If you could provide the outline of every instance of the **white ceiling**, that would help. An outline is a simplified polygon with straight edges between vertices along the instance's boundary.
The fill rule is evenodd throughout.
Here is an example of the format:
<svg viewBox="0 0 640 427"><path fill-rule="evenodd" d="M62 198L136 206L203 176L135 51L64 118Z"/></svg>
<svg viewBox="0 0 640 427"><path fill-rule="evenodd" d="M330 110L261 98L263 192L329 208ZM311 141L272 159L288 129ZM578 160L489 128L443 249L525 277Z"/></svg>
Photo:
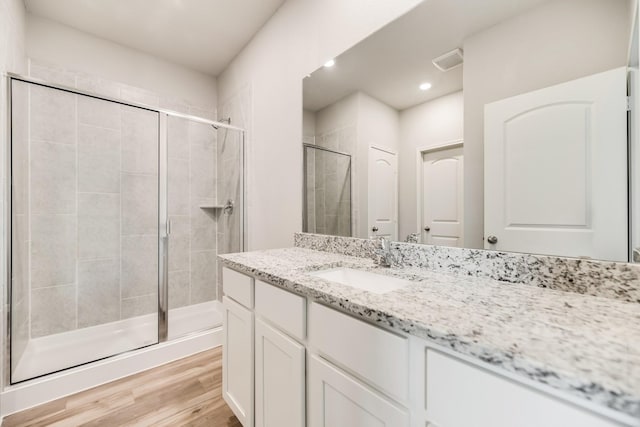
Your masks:
<svg viewBox="0 0 640 427"><path fill-rule="evenodd" d="M285 0L75 0L24 0L27 10L32 13L111 41L136 49L213 76L218 76Z"/></svg>
<svg viewBox="0 0 640 427"><path fill-rule="evenodd" d="M432 64L430 60L458 47L462 48L464 40L469 36L545 2L558 0L486 0L480 1L458 0L427 0L406 14L336 58L336 65L331 68L321 68L304 80L304 108L314 112L356 91L362 91L396 109L401 110L462 89L462 66L447 72L438 71ZM431 82L432 89L425 91L417 90L420 82Z"/></svg>

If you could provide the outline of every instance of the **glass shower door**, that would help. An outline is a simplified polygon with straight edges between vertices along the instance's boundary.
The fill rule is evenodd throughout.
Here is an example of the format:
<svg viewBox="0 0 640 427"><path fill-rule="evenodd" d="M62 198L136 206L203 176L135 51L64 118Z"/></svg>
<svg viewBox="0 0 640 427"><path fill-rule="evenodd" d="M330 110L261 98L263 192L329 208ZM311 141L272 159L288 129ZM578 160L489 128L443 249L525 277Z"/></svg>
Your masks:
<svg viewBox="0 0 640 427"><path fill-rule="evenodd" d="M241 250L242 216L241 178L242 174L241 153L242 131L230 130L195 119L167 115L168 215L170 232L168 240L168 338L172 339L191 333L210 329L221 325L221 315L217 304L220 297L217 260L217 254Z"/></svg>
<svg viewBox="0 0 640 427"><path fill-rule="evenodd" d="M244 132L237 129L219 128L218 133L218 150L217 173L218 199L225 207L222 212L218 229L219 254L240 252L245 250L244 183L244 164L245 136Z"/></svg>
<svg viewBox="0 0 640 427"><path fill-rule="evenodd" d="M11 85L11 302L11 382L15 383L149 345L158 342L159 164L159 116L157 112L12 78Z"/></svg>
<svg viewBox="0 0 640 427"><path fill-rule="evenodd" d="M303 232L344 236L348 237L352 236L352 185L351 178L352 172L350 155L314 145L304 144L304 198Z"/></svg>
<svg viewBox="0 0 640 427"><path fill-rule="evenodd" d="M168 138L167 147L168 183L168 219L171 227L168 242L168 338L172 339L193 332L208 329L216 325L218 317L215 302L215 268L217 243L216 239L217 225L215 173L216 147L216 132L210 125L180 117L167 115Z"/></svg>

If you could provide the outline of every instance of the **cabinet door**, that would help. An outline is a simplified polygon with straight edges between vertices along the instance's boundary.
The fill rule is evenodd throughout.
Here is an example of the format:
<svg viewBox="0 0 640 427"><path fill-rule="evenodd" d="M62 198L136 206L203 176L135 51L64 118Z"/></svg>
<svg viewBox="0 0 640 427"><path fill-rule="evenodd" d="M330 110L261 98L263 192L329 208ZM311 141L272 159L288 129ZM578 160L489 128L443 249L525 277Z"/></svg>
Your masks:
<svg viewBox="0 0 640 427"><path fill-rule="evenodd" d="M309 345L317 351L324 358L352 373L384 394L404 405L408 400L409 388L409 343L407 338L380 328L330 308L313 302L309 310Z"/></svg>
<svg viewBox="0 0 640 427"><path fill-rule="evenodd" d="M255 405L256 427L299 427L305 425L305 348L301 345L284 334L268 325L259 319L255 320Z"/></svg>
<svg viewBox="0 0 640 427"><path fill-rule="evenodd" d="M392 403L377 393L316 356L311 356L309 363L308 388L309 392L308 406L309 414L309 427L400 427L409 425L409 416L407 410Z"/></svg>
<svg viewBox="0 0 640 427"><path fill-rule="evenodd" d="M446 427L541 427L613 427L617 424L585 410L538 391L510 381L435 351L427 350L426 373L426 409L429 426Z"/></svg>
<svg viewBox="0 0 640 427"><path fill-rule="evenodd" d="M254 389L253 313L227 297L223 297L223 329L224 333L223 344L223 397L244 427L253 427Z"/></svg>

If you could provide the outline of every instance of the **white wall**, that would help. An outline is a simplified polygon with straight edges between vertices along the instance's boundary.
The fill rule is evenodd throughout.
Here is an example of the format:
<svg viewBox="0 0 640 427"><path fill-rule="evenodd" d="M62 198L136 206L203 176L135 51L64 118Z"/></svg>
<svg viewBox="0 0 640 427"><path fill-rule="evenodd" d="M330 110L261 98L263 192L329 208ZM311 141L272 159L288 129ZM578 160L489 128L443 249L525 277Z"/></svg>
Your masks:
<svg viewBox="0 0 640 427"><path fill-rule="evenodd" d="M358 135L366 147L374 145L387 149L394 152L398 152L399 144L399 114L397 110L370 96L364 93L360 92L359 97L358 113L359 117L358 128Z"/></svg>
<svg viewBox="0 0 640 427"><path fill-rule="evenodd" d="M449 142L463 139L464 100L462 90L433 100L402 111L400 115L400 130L399 185L399 240L403 240L410 233L421 232L417 227L417 174L418 150L439 145Z"/></svg>
<svg viewBox="0 0 640 427"><path fill-rule="evenodd" d="M302 229L302 147L300 143L302 128L302 78L317 68L329 58L334 57L416 5L421 0L289 0L284 4L218 78L219 100L224 101L247 85L251 86L253 119L248 138L249 145L248 160L248 217L249 249L291 246L293 242L293 233Z"/></svg>
<svg viewBox="0 0 640 427"><path fill-rule="evenodd" d="M22 0L0 0L0 74L8 71L22 74L26 73L27 64L25 52L25 17L26 13ZM4 212L5 179L5 172L4 168L6 148L7 99L6 86L3 79L0 89L0 178L1 184L0 189L0 212ZM2 335L0 342L1 353L0 362L0 384L4 384L4 358L9 356L5 353L6 346L4 341L5 329L4 321L5 317L4 313L6 289L6 282L5 265L3 261L0 265L0 278L2 296L0 298L2 305L0 309L0 331ZM0 232L2 240L0 256L2 260L7 259L4 255L6 250L4 243L6 230L4 229Z"/></svg>
<svg viewBox="0 0 640 427"><path fill-rule="evenodd" d="M483 195L483 163L484 105L500 99L567 81L617 67L626 65L629 27L620 23L628 23L629 2L622 0L564 0L549 2L526 13L470 37L464 43L465 60L463 81L464 93L464 139L465 175L464 182L465 232L465 247L482 247L484 214Z"/></svg>
<svg viewBox="0 0 640 427"><path fill-rule="evenodd" d="M204 110L214 110L217 104L216 78L207 75L118 44L108 41L40 17L27 14L27 41L26 45L28 57L47 63L75 71L80 71L109 80L148 90L163 96L176 98L184 101L188 104L201 106Z"/></svg>
<svg viewBox="0 0 640 427"><path fill-rule="evenodd" d="M358 118L358 104L359 98L358 93L354 93L343 98L330 105L316 112L315 117L315 135L321 135L346 126L356 125ZM335 150L339 150L338 145L326 147Z"/></svg>

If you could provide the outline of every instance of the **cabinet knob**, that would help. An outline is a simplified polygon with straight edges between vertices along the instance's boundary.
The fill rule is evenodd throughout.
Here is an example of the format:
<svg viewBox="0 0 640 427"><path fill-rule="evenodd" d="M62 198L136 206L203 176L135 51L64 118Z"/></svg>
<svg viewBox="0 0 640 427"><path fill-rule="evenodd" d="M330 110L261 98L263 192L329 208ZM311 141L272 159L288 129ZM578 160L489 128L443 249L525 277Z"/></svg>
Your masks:
<svg viewBox="0 0 640 427"><path fill-rule="evenodd" d="M377 226L373 226L372 229L373 232L375 232L379 231L379 228Z"/></svg>
<svg viewBox="0 0 640 427"><path fill-rule="evenodd" d="M429 232L430 231L430 227L428 226L426 227L424 227L424 231Z"/></svg>
<svg viewBox="0 0 640 427"><path fill-rule="evenodd" d="M487 240L489 244L496 244L498 242L498 238L496 236L492 235L488 237Z"/></svg>

